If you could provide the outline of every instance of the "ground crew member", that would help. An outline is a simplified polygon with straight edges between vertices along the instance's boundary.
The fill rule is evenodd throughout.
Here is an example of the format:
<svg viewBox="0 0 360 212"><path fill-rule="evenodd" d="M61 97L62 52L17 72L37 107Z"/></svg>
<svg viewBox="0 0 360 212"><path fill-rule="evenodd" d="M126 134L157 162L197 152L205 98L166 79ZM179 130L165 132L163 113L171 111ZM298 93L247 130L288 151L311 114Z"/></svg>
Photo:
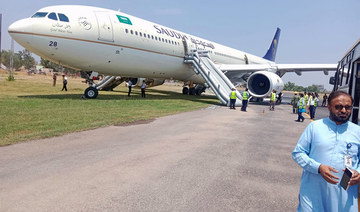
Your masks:
<svg viewBox="0 0 360 212"><path fill-rule="evenodd" d="M241 111L247 112L246 111L247 106L248 102L249 95L247 87L243 93L242 98L242 106Z"/></svg>
<svg viewBox="0 0 360 212"><path fill-rule="evenodd" d="M326 94L326 92L323 97L322 106L323 107L327 106L326 105L327 99L328 98Z"/></svg>
<svg viewBox="0 0 360 212"><path fill-rule="evenodd" d="M299 122L301 122L299 121L303 122L305 118L302 115L303 112L305 112L306 103L305 102L304 96L301 92L299 95L300 95L300 98L297 105L298 105L298 119L294 121Z"/></svg>
<svg viewBox="0 0 360 212"><path fill-rule="evenodd" d="M309 96L307 92L304 92L304 98L306 106L305 109L306 111L304 112L309 113L308 103L309 99Z"/></svg>
<svg viewBox="0 0 360 212"><path fill-rule="evenodd" d="M270 111L272 111L270 110L274 111L274 109L276 101L276 90L273 90L272 94L271 92L270 105L270 109L269 107Z"/></svg>
<svg viewBox="0 0 360 212"><path fill-rule="evenodd" d="M132 86L132 81L129 79L128 83L127 81L128 89L129 89L128 92L128 97L130 97Z"/></svg>
<svg viewBox="0 0 360 212"><path fill-rule="evenodd" d="M65 75L61 75L63 76L63 87L61 91L65 90L66 92L67 90L67 86L68 80L66 76Z"/></svg>
<svg viewBox="0 0 360 212"><path fill-rule="evenodd" d="M236 97L236 93L235 88L231 88L232 91L231 92L229 96L230 98L230 109L235 109Z"/></svg>
<svg viewBox="0 0 360 212"><path fill-rule="evenodd" d="M318 103L318 98L317 98L315 93L312 93L312 95L310 95L308 103L309 107L310 117L312 119L314 119L315 115L315 111Z"/></svg>
<svg viewBox="0 0 360 212"><path fill-rule="evenodd" d="M145 92L146 84L144 79L143 82L141 86L141 95L144 99L145 97Z"/></svg>
<svg viewBox="0 0 360 212"><path fill-rule="evenodd" d="M292 101L291 99L291 103L293 106L293 113L298 113L298 108L297 103L298 105L299 98L296 91L295 93L294 91L294 95Z"/></svg>
<svg viewBox="0 0 360 212"><path fill-rule="evenodd" d="M56 86L56 83L57 77L55 73L53 75L53 86Z"/></svg>

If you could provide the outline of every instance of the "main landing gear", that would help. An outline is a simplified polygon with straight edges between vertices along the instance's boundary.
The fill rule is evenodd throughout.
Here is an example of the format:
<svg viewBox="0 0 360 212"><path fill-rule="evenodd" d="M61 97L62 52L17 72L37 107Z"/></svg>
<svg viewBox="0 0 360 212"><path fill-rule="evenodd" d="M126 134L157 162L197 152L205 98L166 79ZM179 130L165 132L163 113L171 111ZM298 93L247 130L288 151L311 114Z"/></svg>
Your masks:
<svg viewBox="0 0 360 212"><path fill-rule="evenodd" d="M201 85L196 85L195 87L191 87L189 88L185 86L183 88L182 93L185 95L199 95L200 97L201 93L205 92L206 88L205 86Z"/></svg>
<svg viewBox="0 0 360 212"><path fill-rule="evenodd" d="M85 91L84 95L85 95L86 98L91 99L95 99L98 95L98 90L94 87L88 87Z"/></svg>

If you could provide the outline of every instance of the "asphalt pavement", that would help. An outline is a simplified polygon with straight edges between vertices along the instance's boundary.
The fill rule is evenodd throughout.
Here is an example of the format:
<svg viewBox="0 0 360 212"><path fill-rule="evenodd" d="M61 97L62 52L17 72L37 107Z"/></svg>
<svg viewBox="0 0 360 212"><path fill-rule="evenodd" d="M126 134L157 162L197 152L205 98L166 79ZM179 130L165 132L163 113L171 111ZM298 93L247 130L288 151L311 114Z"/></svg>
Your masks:
<svg viewBox="0 0 360 212"><path fill-rule="evenodd" d="M298 115L292 114L291 106L286 104L277 105L274 111L269 111L267 105L249 103L248 112L243 112L216 105L201 110L164 117L149 121L119 126L112 126L46 139L30 141L0 148L0 211L295 211L298 203L298 193L302 169L291 159L291 153L304 129L310 121L308 118L302 123L293 122Z"/></svg>

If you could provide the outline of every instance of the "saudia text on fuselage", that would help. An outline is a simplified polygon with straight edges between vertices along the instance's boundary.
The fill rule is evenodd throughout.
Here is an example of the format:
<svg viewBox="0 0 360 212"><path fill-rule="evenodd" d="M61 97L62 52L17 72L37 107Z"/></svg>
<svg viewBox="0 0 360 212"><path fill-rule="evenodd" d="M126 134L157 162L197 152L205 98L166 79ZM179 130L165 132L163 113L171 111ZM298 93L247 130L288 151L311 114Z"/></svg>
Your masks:
<svg viewBox="0 0 360 212"><path fill-rule="evenodd" d="M174 37L178 39L185 39L189 40L189 38L185 35L182 34L175 31L160 27L156 25L154 25L155 30L156 28L157 33L169 36L170 37ZM204 47L208 47L214 49L215 49L215 47L212 43L208 43L200 40L195 39L191 37L190 38L191 42L197 45L202 45Z"/></svg>

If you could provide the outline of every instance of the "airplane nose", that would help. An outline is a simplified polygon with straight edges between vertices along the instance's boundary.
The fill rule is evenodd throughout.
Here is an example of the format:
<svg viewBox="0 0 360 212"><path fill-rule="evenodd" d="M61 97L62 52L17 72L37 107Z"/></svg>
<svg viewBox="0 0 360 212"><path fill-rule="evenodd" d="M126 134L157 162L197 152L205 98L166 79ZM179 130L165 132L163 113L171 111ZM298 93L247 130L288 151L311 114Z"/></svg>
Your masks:
<svg viewBox="0 0 360 212"><path fill-rule="evenodd" d="M11 35L11 33L22 32L31 32L32 26L32 24L27 20L29 19L23 19L18 21L17 21L11 24L8 28L8 31Z"/></svg>
<svg viewBox="0 0 360 212"><path fill-rule="evenodd" d="M27 19L23 19L18 21L17 21L12 24L8 27L8 32L13 39L18 43L24 47L30 50L32 41L33 41L33 32L32 27L31 20Z"/></svg>

